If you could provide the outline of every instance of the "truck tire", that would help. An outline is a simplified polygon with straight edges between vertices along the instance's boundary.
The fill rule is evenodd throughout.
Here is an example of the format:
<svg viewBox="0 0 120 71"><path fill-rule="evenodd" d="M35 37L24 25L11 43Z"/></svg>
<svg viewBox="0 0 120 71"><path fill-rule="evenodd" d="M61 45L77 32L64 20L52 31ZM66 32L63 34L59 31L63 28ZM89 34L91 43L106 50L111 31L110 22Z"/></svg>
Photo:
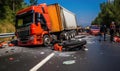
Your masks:
<svg viewBox="0 0 120 71"><path fill-rule="evenodd" d="M69 38L68 33L65 37L65 40L68 40Z"/></svg>
<svg viewBox="0 0 120 71"><path fill-rule="evenodd" d="M73 34L73 38L74 38L76 34L74 32Z"/></svg>
<svg viewBox="0 0 120 71"><path fill-rule="evenodd" d="M55 41L53 40L57 41L57 36L55 35L51 35L52 41Z"/></svg>
<svg viewBox="0 0 120 71"><path fill-rule="evenodd" d="M66 38L66 34L67 36L66 32L62 32L61 34L60 32L59 40L65 40Z"/></svg>
<svg viewBox="0 0 120 71"><path fill-rule="evenodd" d="M72 31L71 36L72 39L74 37L74 33Z"/></svg>
<svg viewBox="0 0 120 71"><path fill-rule="evenodd" d="M69 35L69 39L73 38L72 37L72 35Z"/></svg>
<svg viewBox="0 0 120 71"><path fill-rule="evenodd" d="M45 46L50 46L51 41L49 36L48 35L44 35L43 40L44 47Z"/></svg>
<svg viewBox="0 0 120 71"><path fill-rule="evenodd" d="M65 41L63 44L64 47L69 47L74 46L72 47L78 46L82 46L87 44L87 41L85 40L80 40L82 41L76 40L71 40L69 41Z"/></svg>

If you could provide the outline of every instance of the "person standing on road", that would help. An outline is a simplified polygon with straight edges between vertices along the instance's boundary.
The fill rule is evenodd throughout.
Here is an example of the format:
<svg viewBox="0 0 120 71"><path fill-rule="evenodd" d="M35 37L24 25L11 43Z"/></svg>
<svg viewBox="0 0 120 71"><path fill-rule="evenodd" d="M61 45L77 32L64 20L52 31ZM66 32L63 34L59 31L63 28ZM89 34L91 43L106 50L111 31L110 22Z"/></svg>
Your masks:
<svg viewBox="0 0 120 71"><path fill-rule="evenodd" d="M115 33L115 29L116 27L114 22L113 21L110 25L110 41L113 42L114 37Z"/></svg>
<svg viewBox="0 0 120 71"><path fill-rule="evenodd" d="M103 36L104 40L105 42L106 40L106 36L107 28L105 24L102 24L100 27L100 36L99 40L100 42Z"/></svg>

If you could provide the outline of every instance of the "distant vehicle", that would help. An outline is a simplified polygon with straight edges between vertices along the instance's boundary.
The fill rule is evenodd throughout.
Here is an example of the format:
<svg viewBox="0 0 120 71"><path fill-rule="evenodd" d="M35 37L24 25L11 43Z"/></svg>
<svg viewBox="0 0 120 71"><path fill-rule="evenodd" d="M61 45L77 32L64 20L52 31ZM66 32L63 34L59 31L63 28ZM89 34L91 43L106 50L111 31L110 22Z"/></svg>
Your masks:
<svg viewBox="0 0 120 71"><path fill-rule="evenodd" d="M93 35L98 35L100 31L100 27L97 25L91 25L90 28L90 34Z"/></svg>

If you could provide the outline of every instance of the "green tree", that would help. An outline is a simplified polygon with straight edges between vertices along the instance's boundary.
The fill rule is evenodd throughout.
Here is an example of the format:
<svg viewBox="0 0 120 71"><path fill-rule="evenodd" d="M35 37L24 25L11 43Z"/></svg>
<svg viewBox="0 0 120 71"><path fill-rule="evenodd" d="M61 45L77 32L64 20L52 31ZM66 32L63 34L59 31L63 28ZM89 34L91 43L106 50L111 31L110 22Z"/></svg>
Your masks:
<svg viewBox="0 0 120 71"><path fill-rule="evenodd" d="M93 24L97 23L95 24L100 24L104 23L108 25L106 26L109 26L111 22L111 21L115 21L116 23L120 24L120 0L114 0L114 2L108 3L104 3L100 4L100 8L101 10L97 17L95 19L92 23Z"/></svg>
<svg viewBox="0 0 120 71"><path fill-rule="evenodd" d="M115 23L116 21L119 25L120 23L120 0L115 0L114 3L114 7L113 11L114 9L114 13Z"/></svg>
<svg viewBox="0 0 120 71"><path fill-rule="evenodd" d="M12 27L13 27L15 20L14 21L16 12L23 8L27 7L28 5L23 1L25 0L0 0L0 31L2 31L7 30L4 32L9 32L8 28L9 29L12 29L8 26L4 27L2 27L2 25L6 25L6 24L11 26ZM13 25L10 25L11 24ZM3 28L4 28L4 29L3 30Z"/></svg>

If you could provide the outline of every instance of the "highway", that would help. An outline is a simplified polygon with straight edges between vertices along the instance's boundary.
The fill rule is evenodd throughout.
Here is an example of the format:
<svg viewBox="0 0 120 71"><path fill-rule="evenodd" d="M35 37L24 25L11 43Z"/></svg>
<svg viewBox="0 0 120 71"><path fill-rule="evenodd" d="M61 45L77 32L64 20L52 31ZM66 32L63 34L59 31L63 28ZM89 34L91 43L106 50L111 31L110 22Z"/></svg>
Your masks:
<svg viewBox="0 0 120 71"><path fill-rule="evenodd" d="M83 35L86 36L78 39L83 39L87 40L87 44L86 46L88 49L88 51L84 51L81 49L76 49L68 51L61 52L57 51L51 50L51 47L35 46L37 47L21 47L17 46L0 49L0 71L120 71L120 44L118 43L111 43L108 36L107 41L103 41L99 42L98 40L99 36Z"/></svg>

